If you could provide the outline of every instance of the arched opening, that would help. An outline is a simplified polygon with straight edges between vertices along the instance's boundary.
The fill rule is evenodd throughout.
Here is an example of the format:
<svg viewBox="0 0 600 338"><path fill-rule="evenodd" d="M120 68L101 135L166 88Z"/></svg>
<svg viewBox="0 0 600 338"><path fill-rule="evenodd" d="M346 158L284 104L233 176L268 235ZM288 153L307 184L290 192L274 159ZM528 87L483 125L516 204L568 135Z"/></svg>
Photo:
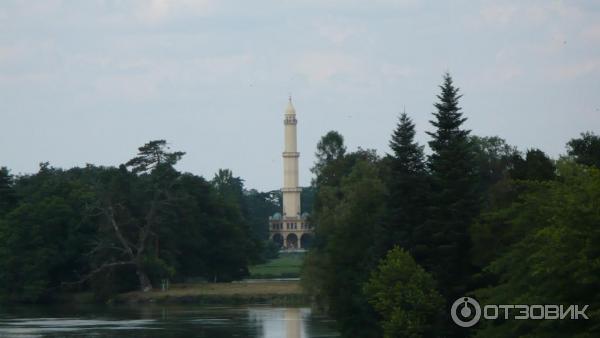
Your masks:
<svg viewBox="0 0 600 338"><path fill-rule="evenodd" d="M278 233L277 233L272 236L272 240L280 249L283 245L284 240L282 235Z"/></svg>
<svg viewBox="0 0 600 338"><path fill-rule="evenodd" d="M308 234L303 234L300 239L300 245L302 249L309 249L312 241L312 235Z"/></svg>
<svg viewBox="0 0 600 338"><path fill-rule="evenodd" d="M294 249L298 248L298 238L296 234L292 233L288 235L286 241L286 247L289 249Z"/></svg>

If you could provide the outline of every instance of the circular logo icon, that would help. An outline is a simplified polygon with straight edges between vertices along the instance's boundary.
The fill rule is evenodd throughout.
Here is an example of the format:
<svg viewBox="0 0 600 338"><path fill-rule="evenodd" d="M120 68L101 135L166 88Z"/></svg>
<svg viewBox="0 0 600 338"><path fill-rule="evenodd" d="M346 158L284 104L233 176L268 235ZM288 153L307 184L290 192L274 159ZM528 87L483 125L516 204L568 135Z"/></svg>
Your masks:
<svg viewBox="0 0 600 338"><path fill-rule="evenodd" d="M454 302L451 308L451 316L454 322L458 325L462 327L470 327L475 325L479 320L481 316L481 308L479 304L475 299L468 297L461 297Z"/></svg>

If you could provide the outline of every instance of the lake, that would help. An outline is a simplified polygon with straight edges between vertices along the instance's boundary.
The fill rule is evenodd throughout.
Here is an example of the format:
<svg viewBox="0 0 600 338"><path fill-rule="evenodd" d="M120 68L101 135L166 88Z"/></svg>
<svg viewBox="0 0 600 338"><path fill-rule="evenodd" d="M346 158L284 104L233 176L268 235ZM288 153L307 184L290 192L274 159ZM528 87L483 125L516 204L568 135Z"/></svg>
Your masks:
<svg viewBox="0 0 600 338"><path fill-rule="evenodd" d="M261 338L295 338L338 337L335 327L335 322L312 312L310 308L294 307L244 306L186 305L144 305L135 306L80 306L76 307L54 306L25 306L0 308L0 337L186 337L205 337L209 338L234 337Z"/></svg>

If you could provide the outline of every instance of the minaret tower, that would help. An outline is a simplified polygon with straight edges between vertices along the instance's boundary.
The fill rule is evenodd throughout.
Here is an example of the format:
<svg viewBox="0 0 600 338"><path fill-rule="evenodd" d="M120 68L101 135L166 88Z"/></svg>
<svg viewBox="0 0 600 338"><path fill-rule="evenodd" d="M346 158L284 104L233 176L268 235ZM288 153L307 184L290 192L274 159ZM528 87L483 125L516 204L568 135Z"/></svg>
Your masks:
<svg viewBox="0 0 600 338"><path fill-rule="evenodd" d="M297 124L296 113L290 97L287 107L284 114L284 150L282 155L283 159L283 186L282 190L283 204L282 213L278 212L269 218L270 239L277 244L280 249L286 251L305 251L310 245L313 233L313 229L308 220L308 213L301 214L301 189L299 186L299 153L297 147Z"/></svg>
<svg viewBox="0 0 600 338"><path fill-rule="evenodd" d="M296 218L300 217L300 209L301 211L300 200L301 188L299 187L298 168L299 153L297 150L297 124L296 113L290 97L285 111L284 120L284 139L283 168L284 172L282 193L283 197L283 218Z"/></svg>

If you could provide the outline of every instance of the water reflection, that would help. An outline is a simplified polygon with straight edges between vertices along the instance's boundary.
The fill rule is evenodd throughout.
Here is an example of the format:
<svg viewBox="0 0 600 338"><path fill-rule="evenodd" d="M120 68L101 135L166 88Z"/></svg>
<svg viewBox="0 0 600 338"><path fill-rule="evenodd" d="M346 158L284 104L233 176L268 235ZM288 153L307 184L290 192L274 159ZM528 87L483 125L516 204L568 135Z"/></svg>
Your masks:
<svg viewBox="0 0 600 338"><path fill-rule="evenodd" d="M305 325L310 321L309 317L311 313L309 308L248 308L249 317L253 321L258 322L262 329L262 335L259 337L268 338L282 337L285 338L308 338Z"/></svg>
<svg viewBox="0 0 600 338"><path fill-rule="evenodd" d="M216 306L182 305L172 306L142 305L130 307L101 307L95 306L71 308L65 307L46 307L34 306L0 309L0 337L78 337L85 336L108 337L206 337L212 338L231 337L266 338L293 338L338 337L331 321L313 314L309 308L280 308L263 306L230 307Z"/></svg>

